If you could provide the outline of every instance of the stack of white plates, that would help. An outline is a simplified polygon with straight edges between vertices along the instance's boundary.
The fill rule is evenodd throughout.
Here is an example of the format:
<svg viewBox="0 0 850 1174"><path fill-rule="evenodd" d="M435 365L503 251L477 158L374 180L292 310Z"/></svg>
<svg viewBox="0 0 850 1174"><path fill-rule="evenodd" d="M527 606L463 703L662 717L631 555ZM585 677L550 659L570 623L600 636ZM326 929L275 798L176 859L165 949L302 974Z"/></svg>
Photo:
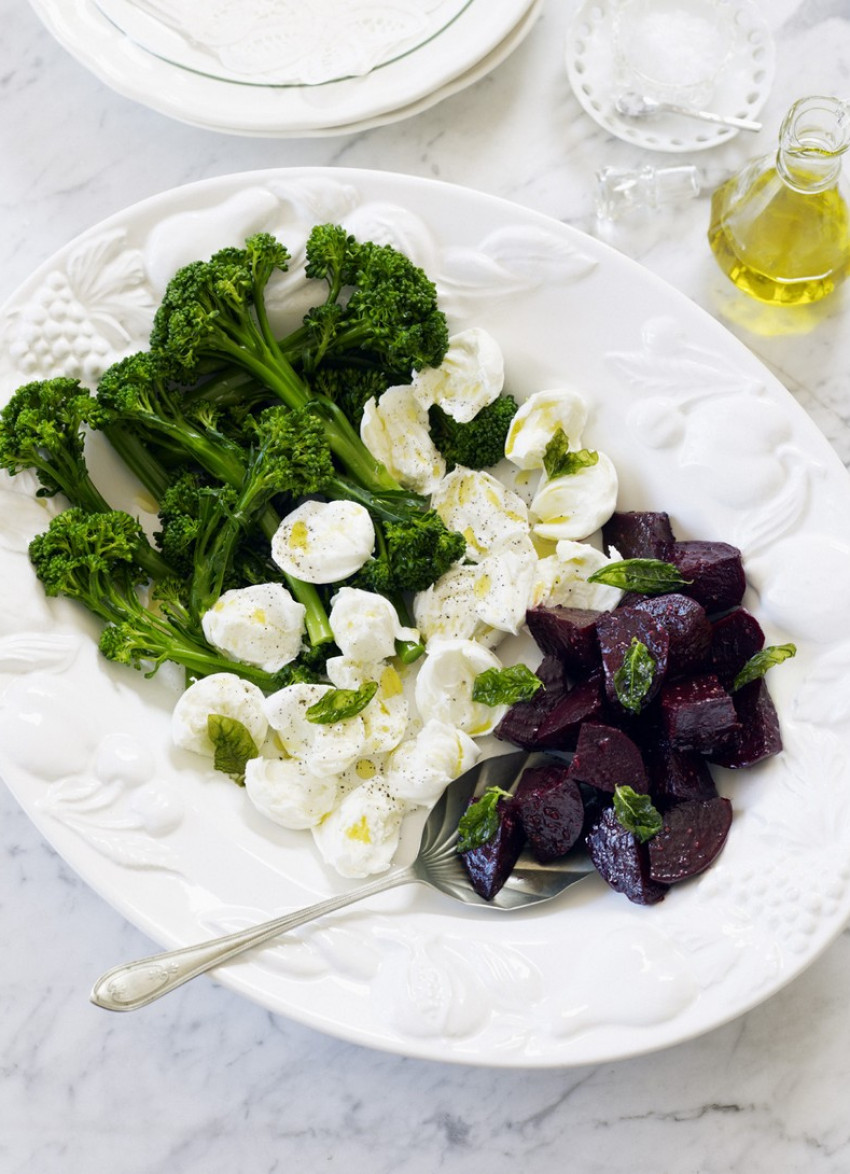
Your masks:
<svg viewBox="0 0 850 1174"><path fill-rule="evenodd" d="M387 0L379 5L372 0L210 0L31 0L32 7L59 42L94 74L116 91L181 121L209 129L245 135L299 137L352 133L416 114L484 76L514 50L536 21L544 0Z"/></svg>

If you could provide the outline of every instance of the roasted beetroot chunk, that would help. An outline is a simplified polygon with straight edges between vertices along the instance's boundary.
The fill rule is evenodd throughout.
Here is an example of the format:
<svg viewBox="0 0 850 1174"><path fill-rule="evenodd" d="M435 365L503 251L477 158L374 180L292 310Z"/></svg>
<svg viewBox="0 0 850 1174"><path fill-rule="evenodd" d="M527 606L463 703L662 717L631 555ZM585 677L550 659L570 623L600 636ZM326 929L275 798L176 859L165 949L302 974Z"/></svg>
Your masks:
<svg viewBox="0 0 850 1174"><path fill-rule="evenodd" d="M719 753L729 746L739 729L738 717L731 697L714 674L705 673L667 684L662 690L660 700L662 729L671 746L679 750L694 751L705 754Z"/></svg>
<svg viewBox="0 0 850 1174"><path fill-rule="evenodd" d="M592 722L583 724L579 733L576 751L569 767L569 777L576 781L585 783L612 794L618 785L627 785L639 793L648 793L649 782L639 747L621 729Z"/></svg>
<svg viewBox="0 0 850 1174"><path fill-rule="evenodd" d="M603 527L603 540L606 552L610 553L611 547L615 548L622 559L635 558L663 558L665 548L675 540L668 514L662 512L640 511L632 512L615 512Z"/></svg>
<svg viewBox="0 0 850 1174"><path fill-rule="evenodd" d="M632 902L643 905L650 905L662 900L668 889L668 885L655 880L650 876L648 847L638 842L635 836L621 825L613 810L610 806L602 814L598 822L586 837L587 850L593 864L601 876L612 889L627 896Z"/></svg>
<svg viewBox="0 0 850 1174"><path fill-rule="evenodd" d="M634 606L646 611L666 630L669 640L668 666L667 671L668 677L684 675L706 669L712 641L712 626L702 605L688 596L680 593L670 593L642 600Z"/></svg>
<svg viewBox="0 0 850 1174"><path fill-rule="evenodd" d="M500 823L497 832L489 841L460 855L460 859L469 877L473 890L485 900L492 900L506 882L522 851L525 840L525 835L514 800L499 800Z"/></svg>
<svg viewBox="0 0 850 1174"><path fill-rule="evenodd" d="M605 716L605 708L601 673L596 673L569 689L547 686L545 692L528 701L518 702L510 708L495 728L494 735L499 739L530 750L570 750L575 748L579 730L584 721Z"/></svg>
<svg viewBox="0 0 850 1174"><path fill-rule="evenodd" d="M546 717L566 695L568 687L563 666L557 658L546 655L535 673L545 686L530 700L517 702L509 708L494 730L494 735L499 739L530 750L539 748L538 732Z"/></svg>
<svg viewBox="0 0 850 1174"><path fill-rule="evenodd" d="M622 707L618 699L615 679L627 656L634 638L645 645L655 663L652 681L644 699L647 704L658 692L667 669L669 645L669 638L665 630L646 610L635 605L600 614L596 626L603 667L606 698L622 713Z"/></svg>
<svg viewBox="0 0 850 1174"><path fill-rule="evenodd" d="M643 752L649 778L650 790L657 807L664 809L681 800L714 798L717 794L716 785L706 760L702 755L689 751L675 750L664 735L659 735Z"/></svg>
<svg viewBox="0 0 850 1174"><path fill-rule="evenodd" d="M739 728L731 742L722 750L711 755L712 761L727 768L738 769L750 767L782 750L782 741L777 713L764 679L749 682L731 695L739 722Z"/></svg>
<svg viewBox="0 0 850 1174"><path fill-rule="evenodd" d="M535 671L535 675L542 681L545 691L565 692L569 686L566 673L566 669L562 661L556 656L546 653ZM546 694L539 692L536 697L540 699Z"/></svg>
<svg viewBox="0 0 850 1174"><path fill-rule="evenodd" d="M577 783L582 796L585 812L582 833L583 840L599 821L604 811L611 806L611 797L608 793L601 791L594 787L583 783Z"/></svg>
<svg viewBox="0 0 850 1174"><path fill-rule="evenodd" d="M689 583L681 591L697 600L709 614L729 609L739 604L747 587L740 550L728 543L704 541L677 541L669 545L662 558L674 565Z"/></svg>
<svg viewBox="0 0 850 1174"><path fill-rule="evenodd" d="M734 678L752 656L763 648L765 641L764 633L757 619L746 608L739 607L714 622L712 626L711 659L711 666L725 687L730 688Z"/></svg>
<svg viewBox="0 0 850 1174"><path fill-rule="evenodd" d="M527 626L538 647L545 653L557 656L574 676L586 676L600 663L599 650L596 634L596 620L600 613L594 610L569 608L556 606L529 609L526 614Z"/></svg>
<svg viewBox="0 0 850 1174"><path fill-rule="evenodd" d="M568 777L567 763L552 763L526 769L516 789L514 800L525 834L528 848L536 860L546 863L566 854L579 839L584 825L585 813L582 795L579 786Z"/></svg>
<svg viewBox="0 0 850 1174"><path fill-rule="evenodd" d="M665 815L662 829L648 844L650 875L654 881L664 884L672 884L689 878L705 870L716 858L724 846L732 820L732 807L728 799L719 796L711 799L685 801L674 806Z"/></svg>
<svg viewBox="0 0 850 1174"><path fill-rule="evenodd" d="M585 722L593 720L604 720L607 712L601 673L595 673L583 681L579 682L556 702L547 713L537 729L535 748L570 750L575 749L580 730Z"/></svg>

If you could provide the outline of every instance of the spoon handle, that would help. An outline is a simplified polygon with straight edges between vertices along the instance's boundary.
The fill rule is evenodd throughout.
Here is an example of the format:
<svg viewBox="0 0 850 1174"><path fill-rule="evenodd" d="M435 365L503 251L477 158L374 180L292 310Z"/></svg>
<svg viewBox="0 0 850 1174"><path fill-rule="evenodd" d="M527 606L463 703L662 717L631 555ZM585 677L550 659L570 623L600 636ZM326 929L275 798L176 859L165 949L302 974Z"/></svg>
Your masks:
<svg viewBox="0 0 850 1174"><path fill-rule="evenodd" d="M131 1011L147 1005L195 977L291 929L384 891L420 879L412 868L398 868L374 881L347 892L262 924L197 944L164 952L136 961L119 965L107 971L95 982L90 997L95 1005L112 1011Z"/></svg>
<svg viewBox="0 0 850 1174"><path fill-rule="evenodd" d="M760 131L763 125L759 122L743 118L718 114L713 112L697 110L687 107L663 102L663 107L670 112L675 113L709 122L716 123L750 131Z"/></svg>

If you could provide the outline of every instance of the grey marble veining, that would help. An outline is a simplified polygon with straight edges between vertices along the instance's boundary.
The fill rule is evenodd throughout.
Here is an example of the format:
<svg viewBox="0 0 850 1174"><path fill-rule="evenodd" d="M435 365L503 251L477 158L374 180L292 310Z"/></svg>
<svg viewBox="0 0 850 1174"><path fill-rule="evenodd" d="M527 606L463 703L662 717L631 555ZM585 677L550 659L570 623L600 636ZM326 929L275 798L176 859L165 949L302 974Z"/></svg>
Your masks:
<svg viewBox="0 0 850 1174"><path fill-rule="evenodd" d="M292 1169L512 1174L515 1170L693 1174L842 1174L850 1168L850 1125L845 1092L850 1076L850 1006L845 994L850 966L850 933L845 932L809 970L770 1001L715 1032L667 1051L617 1064L560 1071L492 1071L413 1061L348 1045L268 1013L203 978L135 1016L110 1016L88 1005L90 982L109 964L149 952L151 944L57 858L5 789L0 789L0 992L0 1168L7 1174L277 1173ZM611 138L583 113L568 87L563 65L564 36L576 0L550 1L528 39L493 75L414 119L359 134L314 140L241 139L183 126L111 92L60 49L21 0L0 0L0 301L73 235L139 199L198 178L263 167L312 164L378 168L437 178L495 193L594 233L593 173L606 164L627 168L647 160L638 148ZM705 244L708 202L700 196L662 223L617 226L605 238L688 295L727 326L777 374L850 465L850 290L803 318L792 335L780 315L761 311L731 287L716 269ZM696 161L724 171L771 147L789 101L810 92L850 93L850 27L845 0L759 0L776 35L777 73L760 136L739 137Z"/></svg>

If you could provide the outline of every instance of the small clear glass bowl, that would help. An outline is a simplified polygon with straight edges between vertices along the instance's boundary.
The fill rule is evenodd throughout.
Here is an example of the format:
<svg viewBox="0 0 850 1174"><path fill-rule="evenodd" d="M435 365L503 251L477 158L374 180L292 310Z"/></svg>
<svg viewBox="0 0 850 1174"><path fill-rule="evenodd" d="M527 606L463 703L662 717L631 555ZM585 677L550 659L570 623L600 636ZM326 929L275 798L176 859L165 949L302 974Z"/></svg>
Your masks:
<svg viewBox="0 0 850 1174"><path fill-rule="evenodd" d="M618 86L623 89L633 90L658 100L699 107L710 101L719 77L729 61L735 42L734 14L728 0L619 0L613 10L614 55Z"/></svg>

